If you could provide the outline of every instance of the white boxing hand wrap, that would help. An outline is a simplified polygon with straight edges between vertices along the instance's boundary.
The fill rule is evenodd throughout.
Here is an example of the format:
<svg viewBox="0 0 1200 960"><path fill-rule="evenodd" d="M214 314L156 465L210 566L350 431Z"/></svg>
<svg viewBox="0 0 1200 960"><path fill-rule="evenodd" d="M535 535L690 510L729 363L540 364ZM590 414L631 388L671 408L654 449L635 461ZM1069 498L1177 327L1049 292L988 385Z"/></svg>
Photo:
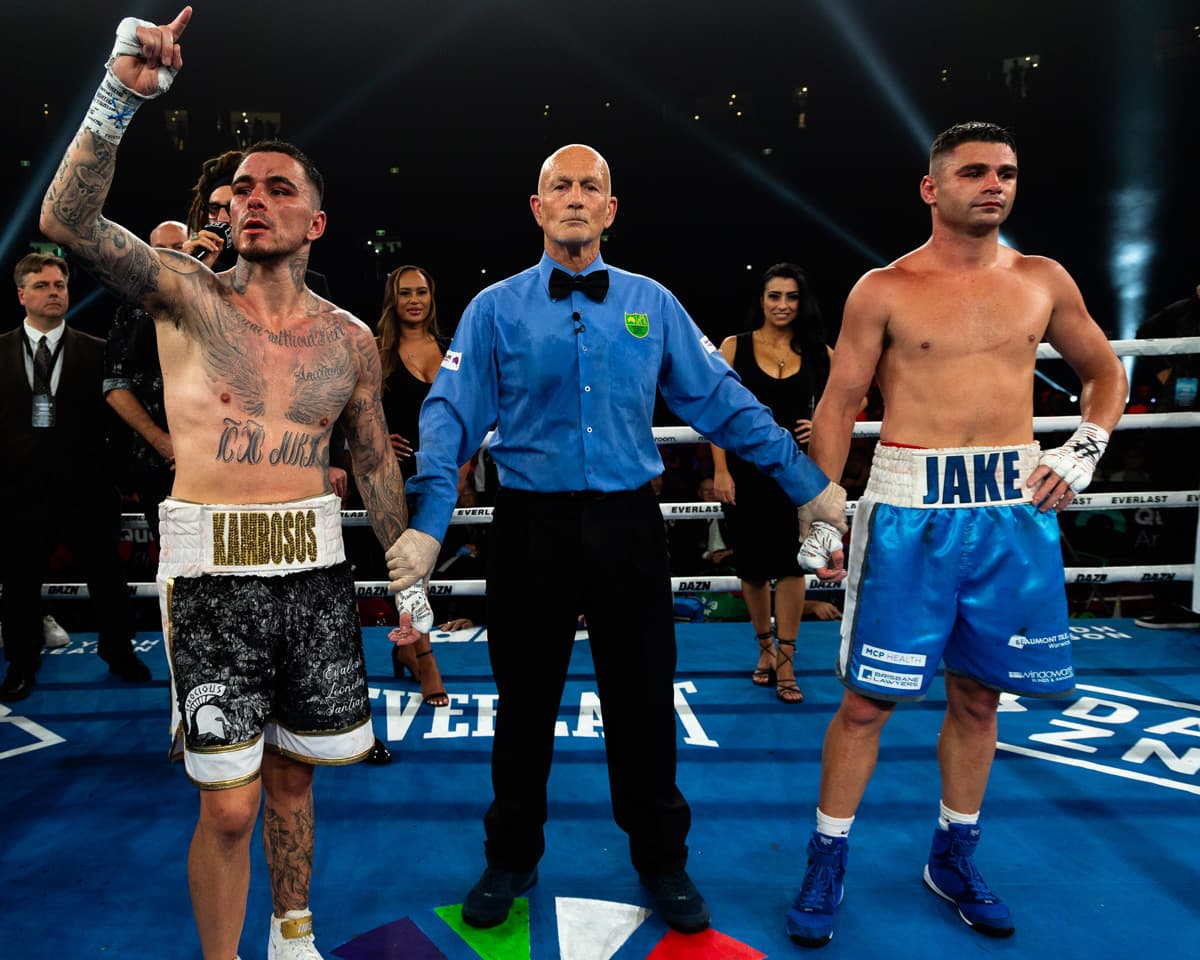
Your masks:
<svg viewBox="0 0 1200 960"><path fill-rule="evenodd" d="M1084 421L1069 439L1062 446L1045 451L1039 459L1039 466L1046 466L1057 475L1076 493L1083 491L1090 484L1095 468L1109 441L1109 433L1098 425Z"/></svg>
<svg viewBox="0 0 1200 960"><path fill-rule="evenodd" d="M118 25L115 42L106 67L111 76L111 66L118 56L127 56L141 57L142 46L137 39L136 32L139 27L158 29L154 23L132 17L126 17ZM162 66L157 68L158 93L140 99L152 99L168 91L177 72L177 68Z"/></svg>
<svg viewBox="0 0 1200 960"><path fill-rule="evenodd" d="M114 146L119 143L135 111L144 102L143 98L124 87L110 72L106 72L85 115L82 126Z"/></svg>
<svg viewBox="0 0 1200 960"><path fill-rule="evenodd" d="M83 127L114 146L119 143L134 113L147 100L162 94L170 88L177 69L160 66L157 71L158 92L148 98L129 89L117 79L111 67L118 56L141 56L142 47L136 36L137 27L155 27L154 23L127 16L118 26L112 52L106 63L105 74L84 117Z"/></svg>
<svg viewBox="0 0 1200 960"><path fill-rule="evenodd" d="M812 522L807 535L801 545L797 558L799 564L805 569L814 571L831 567L833 554L844 550L841 532L833 525L819 520Z"/></svg>
<svg viewBox="0 0 1200 960"><path fill-rule="evenodd" d="M419 633L429 633L433 627L434 617L423 583L416 583L397 593L395 599L397 609L400 614L406 613L410 614L413 629Z"/></svg>

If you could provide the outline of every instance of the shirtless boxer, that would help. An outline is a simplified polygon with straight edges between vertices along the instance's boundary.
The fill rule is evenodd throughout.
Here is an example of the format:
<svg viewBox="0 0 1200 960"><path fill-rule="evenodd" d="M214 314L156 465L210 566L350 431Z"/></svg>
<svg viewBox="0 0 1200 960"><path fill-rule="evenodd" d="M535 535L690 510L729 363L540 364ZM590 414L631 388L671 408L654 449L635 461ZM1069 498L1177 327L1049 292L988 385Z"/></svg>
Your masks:
<svg viewBox="0 0 1200 960"><path fill-rule="evenodd" d="M1009 133L991 124L969 123L949 128L934 141L920 194L932 213L932 236L922 247L861 278L848 297L828 384L815 414L810 455L828 476L840 476L861 399L877 377L885 401L880 443L853 527L838 674L847 689L825 736L819 803L803 886L786 917L791 939L812 948L829 942L842 893L849 827L875 765L881 732L896 702L923 699L941 660L944 664L947 706L938 746L942 788L941 812L924 878L930 890L954 904L964 922L997 938L1014 932L1009 909L985 884L971 857L979 838L978 819L996 743L996 713L1001 691L1036 697L1065 696L1074 688L1057 515L1088 483L1127 398L1125 373L1066 271L1053 260L1020 254L999 242L999 229L1011 209L1017 182L1017 156ZM1032 438L1033 380L1037 346L1046 338L1080 376L1081 426L1063 446L1042 452ZM801 557L826 580L846 578L840 534L818 521L805 542Z"/></svg>
<svg viewBox="0 0 1200 960"><path fill-rule="evenodd" d="M178 710L183 714L187 774L200 788L200 814L189 852L188 878L204 958L228 960L237 954L249 883L249 840L265 793L263 836L274 906L268 958L317 958L308 903L313 841L312 766L361 760L372 748L370 709L352 578L342 550L339 498L328 489L329 436L340 416L369 518L380 541L389 547L407 524L400 472L390 451L381 403L378 353L368 327L307 289L303 281L311 243L325 231L321 175L305 156L289 143L269 142L249 148L234 178L231 217L237 264L216 275L192 255L152 247L100 214L112 180L118 142L138 104L167 90L182 61L178 41L192 14L186 6L170 25L157 26L128 18L121 23L101 86L44 199L40 227L111 288L155 318L176 467L172 494L162 506L160 588Z"/></svg>

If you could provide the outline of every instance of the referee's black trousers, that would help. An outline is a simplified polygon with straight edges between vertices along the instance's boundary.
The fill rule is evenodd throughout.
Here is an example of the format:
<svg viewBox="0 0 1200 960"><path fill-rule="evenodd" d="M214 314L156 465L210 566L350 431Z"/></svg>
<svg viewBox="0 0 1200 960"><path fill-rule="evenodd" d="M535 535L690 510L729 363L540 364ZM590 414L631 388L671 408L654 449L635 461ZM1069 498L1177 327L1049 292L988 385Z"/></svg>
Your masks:
<svg viewBox="0 0 1200 960"><path fill-rule="evenodd" d="M675 637L664 522L650 486L633 491L606 494L538 493L501 489L497 496L489 539L487 598L489 654L499 696L492 761L494 801L485 816L487 861L494 868L529 871L543 855L548 782L560 706L579 613L586 617L599 696L614 820L628 834L633 865L639 873L660 874L682 869L686 862L690 809L676 785L676 720L674 710ZM576 712L570 709L564 716L570 726Z"/></svg>

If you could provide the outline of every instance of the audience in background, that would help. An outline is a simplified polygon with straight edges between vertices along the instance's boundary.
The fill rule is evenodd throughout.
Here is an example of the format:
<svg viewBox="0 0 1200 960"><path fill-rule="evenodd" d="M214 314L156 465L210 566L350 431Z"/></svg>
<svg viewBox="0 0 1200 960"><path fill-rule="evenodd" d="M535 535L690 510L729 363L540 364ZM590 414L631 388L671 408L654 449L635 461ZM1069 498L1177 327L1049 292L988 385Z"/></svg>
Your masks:
<svg viewBox="0 0 1200 960"><path fill-rule="evenodd" d="M138 306L127 302L119 306L114 316L105 348L105 377L103 385L105 400L131 430L129 474L139 505L154 541L158 541L158 506L169 495L173 479L174 454L163 401L163 383L153 319ZM178 221L163 221L150 232L149 241L152 246L183 250L188 240L186 226Z"/></svg>
<svg viewBox="0 0 1200 960"><path fill-rule="evenodd" d="M22 326L0 336L0 446L6 451L7 467L0 475L0 497L13 507L7 524L11 544L21 546L0 551L0 573L3 583L3 631L8 672L0 689L0 700L10 702L27 698L35 686L45 628L41 589L51 554L61 542L69 546L74 564L88 585L99 634L98 652L112 673L129 682L146 682L152 675L133 650L134 621L118 548L119 503L109 470L107 408L102 399L104 341L66 326L69 270L63 258L34 252L20 259L14 271L18 300L26 312Z"/></svg>
<svg viewBox="0 0 1200 960"><path fill-rule="evenodd" d="M416 473L415 454L420 445L418 415L442 362L448 342L439 335L434 278L421 267L406 265L394 269L386 281L381 315L375 332L382 371L382 401L392 447L406 482ZM406 670L420 683L424 700L435 708L449 703L428 634L422 634L414 644L392 646L394 676L402 678ZM461 505L467 472L464 468L460 473L459 490ZM457 545L449 563L458 560Z"/></svg>
<svg viewBox="0 0 1200 960"><path fill-rule="evenodd" d="M714 486L717 497L726 505L728 527L748 612L760 653L750 679L759 686L775 685L777 698L786 703L799 704L804 697L794 677L793 656L805 599L805 575L796 559L801 530L795 504L778 484L747 461L713 443ZM792 263L777 263L763 274L758 299L751 313L751 330L724 340L720 351L755 397L770 409L776 422L791 434L801 449L806 451L812 425L811 416L827 380L831 351L825 343L819 308L802 269Z"/></svg>

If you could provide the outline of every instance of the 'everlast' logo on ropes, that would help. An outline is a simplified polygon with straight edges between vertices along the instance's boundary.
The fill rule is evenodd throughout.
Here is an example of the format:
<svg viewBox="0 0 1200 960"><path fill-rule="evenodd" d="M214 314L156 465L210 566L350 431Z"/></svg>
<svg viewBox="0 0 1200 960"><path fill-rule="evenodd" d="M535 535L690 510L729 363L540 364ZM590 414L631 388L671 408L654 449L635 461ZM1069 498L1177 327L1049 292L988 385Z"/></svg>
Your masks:
<svg viewBox="0 0 1200 960"><path fill-rule="evenodd" d="M317 562L316 513L312 510L280 511L216 512L212 513L213 564L219 566L261 566L267 564Z"/></svg>
<svg viewBox="0 0 1200 960"><path fill-rule="evenodd" d="M1019 451L1010 450L1005 452L933 455L926 457L926 492L922 502L927 505L979 504L1023 500L1023 494L1019 486Z"/></svg>

